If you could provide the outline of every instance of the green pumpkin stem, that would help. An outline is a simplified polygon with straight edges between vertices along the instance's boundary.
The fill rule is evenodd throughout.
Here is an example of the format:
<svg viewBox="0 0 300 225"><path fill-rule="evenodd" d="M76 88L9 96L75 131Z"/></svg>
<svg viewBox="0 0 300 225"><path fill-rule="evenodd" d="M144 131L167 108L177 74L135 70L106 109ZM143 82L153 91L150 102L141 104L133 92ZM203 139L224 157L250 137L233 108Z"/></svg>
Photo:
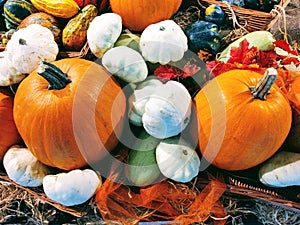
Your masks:
<svg viewBox="0 0 300 225"><path fill-rule="evenodd" d="M266 97L270 90L272 86L275 82L278 75L277 70L273 68L268 68L262 77L254 87L250 87L251 92L254 98L257 98L261 100L266 100Z"/></svg>
<svg viewBox="0 0 300 225"><path fill-rule="evenodd" d="M20 38L19 40L19 44L22 45L26 45L27 44L25 39Z"/></svg>
<svg viewBox="0 0 300 225"><path fill-rule="evenodd" d="M54 90L59 90L65 88L67 85L68 84L72 82L68 77L67 74L60 70L58 67L51 63L45 61L41 61L43 62L39 65L38 71L37 73L44 78L49 82L48 89L49 90L56 89Z"/></svg>

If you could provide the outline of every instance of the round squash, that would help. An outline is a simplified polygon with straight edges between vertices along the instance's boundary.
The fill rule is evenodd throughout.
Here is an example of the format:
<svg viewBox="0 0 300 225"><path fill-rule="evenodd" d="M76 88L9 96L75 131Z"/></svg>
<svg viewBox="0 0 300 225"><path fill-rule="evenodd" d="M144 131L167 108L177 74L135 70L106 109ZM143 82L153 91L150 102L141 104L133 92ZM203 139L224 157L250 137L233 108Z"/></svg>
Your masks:
<svg viewBox="0 0 300 225"><path fill-rule="evenodd" d="M9 95L8 93L1 89L0 92L0 125L1 123L0 130L0 160L2 160L4 155L11 146L18 143L20 141L20 137L16 127L15 124L13 117L13 96Z"/></svg>
<svg viewBox="0 0 300 225"><path fill-rule="evenodd" d="M253 167L263 162L272 156L282 145L287 136L291 126L292 114L289 102L283 94L276 84L272 84L275 80L277 76L277 70L269 68L263 76L257 72L246 70L233 70L223 73L207 83L198 93L194 99L197 112L199 143L199 147L203 157L217 167L227 170L241 170Z"/></svg>
<svg viewBox="0 0 300 225"><path fill-rule="evenodd" d="M57 19L53 16L49 14L42 12L36 12L38 13L33 13L25 18L20 24L19 23L18 29L27 27L29 25L34 24L38 24L50 29L54 36L56 42L60 41L61 35L61 30L59 27Z"/></svg>
<svg viewBox="0 0 300 225"><path fill-rule="evenodd" d="M154 0L150 1L130 0L110 0L110 5L113 12L120 15L122 18L123 25L129 29L133 31L141 31L145 29L148 25L164 20L169 19L179 8L183 0Z"/></svg>
<svg viewBox="0 0 300 225"><path fill-rule="evenodd" d="M88 164L98 163L102 159L118 144L123 125L126 105L126 98L120 86L104 68L100 65L84 59L72 58L67 58L51 63L44 62L37 71L33 72L24 79L18 88L15 97L14 116L17 127L25 143L28 148L38 160L47 165L58 168L68 170L79 168Z"/></svg>

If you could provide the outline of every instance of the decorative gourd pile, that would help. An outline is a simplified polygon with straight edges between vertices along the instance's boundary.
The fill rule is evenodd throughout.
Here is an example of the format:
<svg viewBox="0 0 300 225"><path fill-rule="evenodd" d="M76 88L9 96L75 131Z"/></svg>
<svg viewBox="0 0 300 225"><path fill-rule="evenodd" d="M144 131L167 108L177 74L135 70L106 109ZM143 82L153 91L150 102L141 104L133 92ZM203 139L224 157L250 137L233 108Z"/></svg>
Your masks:
<svg viewBox="0 0 300 225"><path fill-rule="evenodd" d="M152 1L153 13L149 15L140 9L147 9L145 1L110 0L111 12L106 12L108 1L33 0L22 8L24 1L8 0L5 5L5 16L7 27L16 29L0 59L0 84L5 91L9 85L17 85L14 97L0 92L1 127L0 132L0 156L7 174L15 183L30 187L41 186L48 197L66 206L82 204L100 191L102 183L101 176L105 174L100 168L111 169L106 160L123 146L129 151L124 168L125 183L142 188L168 179L184 183L191 181L210 165L226 170L242 170L252 168L264 163L280 150L297 121L292 115L298 108L296 78L291 92L282 90L288 83L285 79L281 85L283 71L287 74L292 64L299 73L300 56L290 49L293 60L289 61L284 69L269 65L253 71L249 65L233 63L233 59L245 59L247 55L232 54L248 43L247 47L267 52L273 51L277 46L271 33L264 31L250 34L239 39L218 55L213 62L204 62L196 55L201 49L216 55L219 50L219 37L218 26L224 15L216 6L208 10L205 19L193 23L184 30L170 17L179 9L182 1ZM80 51L87 42L93 61L81 58L59 58L59 51ZM20 7L31 15L17 19L13 11ZM277 186L266 179L265 168L259 176L264 184ZM214 77L209 76L216 71L209 68L212 63L221 72ZM291 185L300 185L298 177L296 182L292 179ZM280 60L288 58L285 54ZM58 169L61 173L53 174ZM282 186L288 185L284 180Z"/></svg>

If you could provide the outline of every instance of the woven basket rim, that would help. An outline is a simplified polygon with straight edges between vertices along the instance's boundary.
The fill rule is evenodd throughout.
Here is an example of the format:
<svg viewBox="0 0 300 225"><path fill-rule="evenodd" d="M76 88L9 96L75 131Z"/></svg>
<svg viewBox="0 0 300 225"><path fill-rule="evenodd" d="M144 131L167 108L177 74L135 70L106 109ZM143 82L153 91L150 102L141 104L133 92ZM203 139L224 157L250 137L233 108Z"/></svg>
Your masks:
<svg viewBox="0 0 300 225"><path fill-rule="evenodd" d="M245 15L248 15L256 17L268 18L272 18L276 16L277 14L273 9L269 12L265 12L257 10L249 9L233 5L230 5L230 6L236 14L237 13L241 13ZM216 4L220 6L225 9L228 8L228 4L221 2L217 0L199 0L201 4L201 2L205 2L211 4ZM289 4L291 0L281 0L281 1L278 5L284 8Z"/></svg>
<svg viewBox="0 0 300 225"><path fill-rule="evenodd" d="M244 21L245 25L245 27L248 31L261 30L268 30L274 25L281 15L280 15L290 2L292 0L281 0L281 2L273 7L273 9L269 12L265 12L257 10L249 9L225 3L218 0L197 0L198 5L207 7L208 5L215 4L219 5L225 12L227 14L230 16L234 13L238 20L239 21Z"/></svg>

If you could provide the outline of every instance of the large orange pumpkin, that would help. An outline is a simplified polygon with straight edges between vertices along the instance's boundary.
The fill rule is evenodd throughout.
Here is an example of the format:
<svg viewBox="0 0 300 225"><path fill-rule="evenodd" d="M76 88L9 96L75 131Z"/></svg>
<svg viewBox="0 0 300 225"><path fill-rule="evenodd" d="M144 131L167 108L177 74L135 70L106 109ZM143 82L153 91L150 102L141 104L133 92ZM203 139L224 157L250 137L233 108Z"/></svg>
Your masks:
<svg viewBox="0 0 300 225"><path fill-rule="evenodd" d="M13 96L8 94L5 90L0 90L0 160L2 160L4 155L10 146L11 146L18 143L21 139L14 122L13 115Z"/></svg>
<svg viewBox="0 0 300 225"><path fill-rule="evenodd" d="M287 95L290 101L292 108L292 123L290 131L287 138L285 142L285 146L289 148L290 151L295 151L300 152L300 76L298 76L291 82L290 86L289 91Z"/></svg>
<svg viewBox="0 0 300 225"><path fill-rule="evenodd" d="M148 25L164 20L169 19L179 8L183 0L110 0L110 5L113 12L121 16L123 25L129 29L133 31L141 31L145 29Z"/></svg>
<svg viewBox="0 0 300 225"><path fill-rule="evenodd" d="M196 106L199 134L199 148L204 158L209 162L222 169L229 170L241 170L253 167L263 162L272 156L281 146L286 138L291 126L292 114L289 102L274 82L277 76L277 71L273 69L260 80L263 76L259 73L247 70L233 70L223 73L207 83L195 97L194 100Z"/></svg>
<svg viewBox="0 0 300 225"><path fill-rule="evenodd" d="M14 117L17 127L25 143L30 151L44 164L62 169L69 170L85 166L86 164L97 163L107 155L118 143L122 131L126 105L126 98L120 86L102 66L91 61L74 58L66 58L52 63L54 64L47 63L43 67L33 72L23 80L18 88L15 96Z"/></svg>

